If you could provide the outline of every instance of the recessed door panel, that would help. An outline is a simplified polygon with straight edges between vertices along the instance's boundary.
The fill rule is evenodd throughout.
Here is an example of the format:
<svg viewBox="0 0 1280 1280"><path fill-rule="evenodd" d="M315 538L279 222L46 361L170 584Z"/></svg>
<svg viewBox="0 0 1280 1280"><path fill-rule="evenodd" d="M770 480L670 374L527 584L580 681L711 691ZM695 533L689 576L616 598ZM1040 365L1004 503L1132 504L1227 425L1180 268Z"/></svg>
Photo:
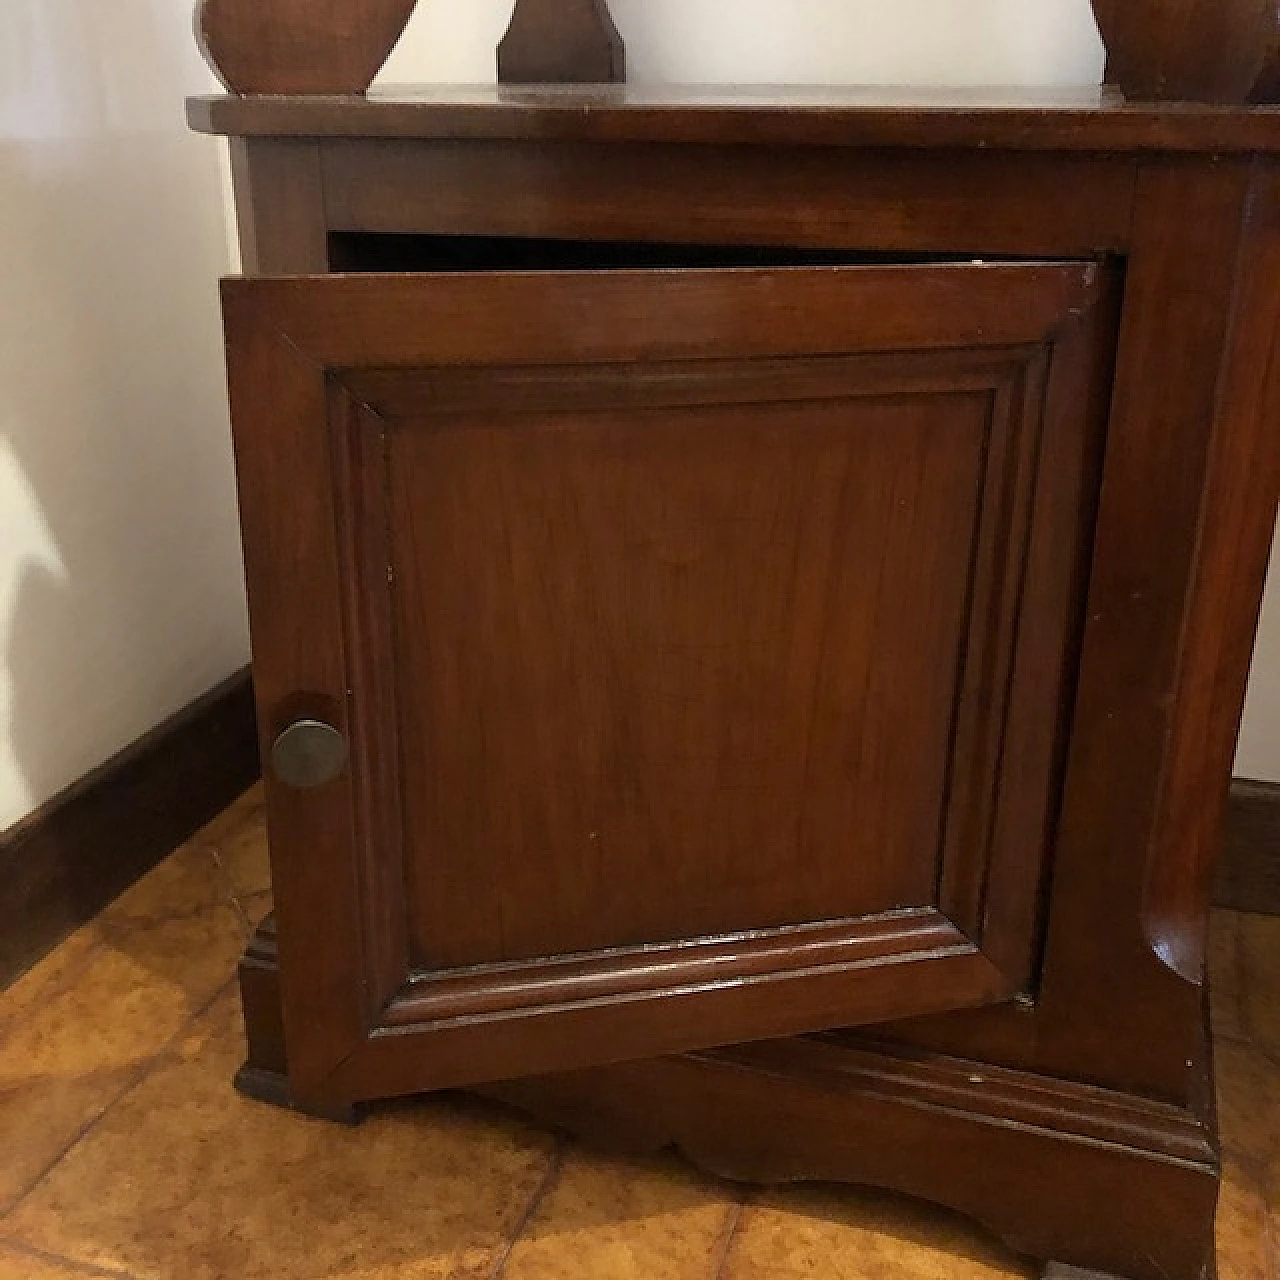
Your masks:
<svg viewBox="0 0 1280 1280"><path fill-rule="evenodd" d="M415 419L388 431L395 643L413 963L432 970L870 915L934 902L953 723L982 494L992 396L969 393L526 417Z"/></svg>

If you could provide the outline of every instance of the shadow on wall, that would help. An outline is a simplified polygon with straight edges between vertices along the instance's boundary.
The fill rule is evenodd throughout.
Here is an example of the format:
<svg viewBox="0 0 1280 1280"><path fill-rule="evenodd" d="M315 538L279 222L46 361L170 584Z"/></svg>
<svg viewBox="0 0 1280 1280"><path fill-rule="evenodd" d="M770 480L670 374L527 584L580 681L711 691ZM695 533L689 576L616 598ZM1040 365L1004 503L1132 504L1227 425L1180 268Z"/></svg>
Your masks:
<svg viewBox="0 0 1280 1280"><path fill-rule="evenodd" d="M0 351L0 713L0 831L246 661L245 628L215 282L227 265L218 158L210 142L185 135L181 99L208 84L192 45L186 3L136 0L89 6L73 0L8 0L0 9Z"/></svg>

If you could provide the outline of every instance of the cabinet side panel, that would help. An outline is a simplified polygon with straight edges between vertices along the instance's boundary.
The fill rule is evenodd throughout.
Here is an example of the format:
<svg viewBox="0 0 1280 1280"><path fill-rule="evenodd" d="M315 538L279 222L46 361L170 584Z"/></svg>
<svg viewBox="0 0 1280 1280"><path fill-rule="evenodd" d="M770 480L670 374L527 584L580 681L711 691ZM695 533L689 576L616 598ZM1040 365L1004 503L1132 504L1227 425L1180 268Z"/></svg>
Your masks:
<svg viewBox="0 0 1280 1280"><path fill-rule="evenodd" d="M1187 1106L1202 1050L1199 974L1160 955L1150 913L1170 872L1182 886L1180 840L1203 841L1201 819L1178 835L1164 813L1174 768L1199 775L1186 799L1196 809L1227 787L1231 752L1207 737L1191 691L1207 679L1218 731L1239 712L1232 692L1244 678L1249 650L1240 640L1256 618L1266 526L1276 510L1266 447L1257 455L1258 485L1240 488L1234 515L1215 476L1214 452L1243 456L1272 429L1267 413L1233 407L1227 376L1232 345L1266 296L1270 271L1264 238L1250 232L1253 172L1251 163L1169 158L1152 162L1142 174L1125 295L1061 817L1057 832L1043 979L1035 1007L949 1016L895 1029L895 1034L929 1048L1135 1092ZM1213 569L1204 558L1206 548L1232 520L1244 535L1234 546L1233 587L1217 605L1198 585L1226 571L1220 551ZM1207 892L1176 888L1179 916L1198 933L1209 910ZM1202 629L1201 652L1221 647L1220 660L1193 671L1187 649L1189 625ZM1221 435L1226 415L1238 415L1230 443Z"/></svg>

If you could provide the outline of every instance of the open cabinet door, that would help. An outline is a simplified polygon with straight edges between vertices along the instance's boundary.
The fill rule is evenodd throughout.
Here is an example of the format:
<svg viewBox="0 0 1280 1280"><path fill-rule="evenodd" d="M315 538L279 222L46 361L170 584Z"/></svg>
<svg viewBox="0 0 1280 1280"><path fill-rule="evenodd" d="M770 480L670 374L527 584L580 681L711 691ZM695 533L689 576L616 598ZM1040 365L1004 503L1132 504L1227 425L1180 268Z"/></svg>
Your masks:
<svg viewBox="0 0 1280 1280"><path fill-rule="evenodd" d="M1035 989L1039 897L1048 865L1112 346L1110 272L1098 264L1030 264L380 275L227 281L224 298L292 1091L300 1101L329 1105L1007 1001Z"/></svg>

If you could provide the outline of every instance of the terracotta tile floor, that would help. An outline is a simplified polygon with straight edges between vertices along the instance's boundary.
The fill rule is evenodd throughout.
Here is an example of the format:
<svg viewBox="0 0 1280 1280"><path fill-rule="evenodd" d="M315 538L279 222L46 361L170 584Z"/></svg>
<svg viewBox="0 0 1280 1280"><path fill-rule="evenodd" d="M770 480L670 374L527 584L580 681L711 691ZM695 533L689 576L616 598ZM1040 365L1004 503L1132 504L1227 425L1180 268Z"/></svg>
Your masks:
<svg viewBox="0 0 1280 1280"><path fill-rule="evenodd" d="M232 970L246 938L270 904L260 795L253 791L0 998L0 1280L66 1280L104 1276L138 1280L678 1280L972 1280L1035 1275L1035 1269L956 1216L888 1194L830 1187L744 1193L671 1159L640 1161L602 1157L478 1103L450 1097L381 1110L354 1132L244 1101L229 1086L243 1049ZM1280 920L1222 913L1215 915L1212 957L1227 1179L1218 1229L1221 1280L1280 1280Z"/></svg>

